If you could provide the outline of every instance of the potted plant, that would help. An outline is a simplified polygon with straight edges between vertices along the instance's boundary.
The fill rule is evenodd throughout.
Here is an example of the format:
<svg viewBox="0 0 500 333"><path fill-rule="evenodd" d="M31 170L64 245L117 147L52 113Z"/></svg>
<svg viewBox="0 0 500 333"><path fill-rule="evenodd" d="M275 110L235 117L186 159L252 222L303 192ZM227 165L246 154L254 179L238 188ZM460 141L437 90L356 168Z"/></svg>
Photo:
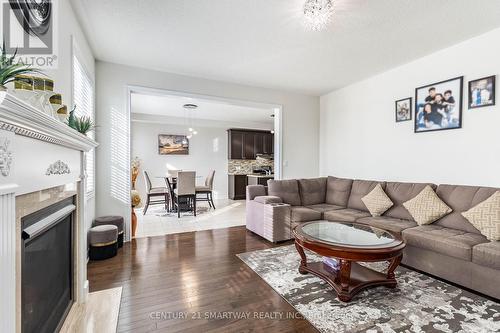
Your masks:
<svg viewBox="0 0 500 333"><path fill-rule="evenodd" d="M74 120L74 126L73 128L79 132L85 135L96 127L94 122L92 121L90 117L85 116L81 116L81 117L76 116Z"/></svg>
<svg viewBox="0 0 500 333"><path fill-rule="evenodd" d="M3 43L0 54L0 90L6 90L5 85L10 82L14 81L17 75L25 75L32 74L36 73L43 74L40 70L32 68L30 65L26 65L20 62L16 62L14 61L17 54L17 48L13 56L8 56L6 52L5 42Z"/></svg>

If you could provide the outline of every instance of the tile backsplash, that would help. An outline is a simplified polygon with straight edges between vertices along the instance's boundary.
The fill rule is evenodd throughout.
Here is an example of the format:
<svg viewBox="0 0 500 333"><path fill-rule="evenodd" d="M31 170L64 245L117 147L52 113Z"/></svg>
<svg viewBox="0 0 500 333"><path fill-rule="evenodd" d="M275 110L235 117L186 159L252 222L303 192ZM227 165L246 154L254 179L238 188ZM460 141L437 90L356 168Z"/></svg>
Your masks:
<svg viewBox="0 0 500 333"><path fill-rule="evenodd" d="M253 160L236 160L232 159L228 161L228 173L233 174L251 174L254 168L265 166L270 166L274 170L274 161L270 160L261 159Z"/></svg>

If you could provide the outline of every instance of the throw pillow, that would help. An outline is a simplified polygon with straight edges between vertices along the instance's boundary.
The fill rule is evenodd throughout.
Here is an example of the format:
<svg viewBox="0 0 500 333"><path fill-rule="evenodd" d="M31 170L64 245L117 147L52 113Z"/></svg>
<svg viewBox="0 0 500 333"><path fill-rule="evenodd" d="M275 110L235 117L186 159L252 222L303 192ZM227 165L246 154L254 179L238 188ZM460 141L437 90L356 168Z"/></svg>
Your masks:
<svg viewBox="0 0 500 333"><path fill-rule="evenodd" d="M371 215L375 217L380 216L386 211L393 206L393 203L383 190L380 184L377 184L372 191L371 191L361 199L371 214Z"/></svg>
<svg viewBox="0 0 500 333"><path fill-rule="evenodd" d="M451 208L443 202L431 187L432 186L427 185L416 197L403 203L403 205L409 212L418 225L423 225L430 224L444 216L452 212Z"/></svg>
<svg viewBox="0 0 500 333"><path fill-rule="evenodd" d="M497 191L490 197L467 211L462 213L463 216L490 241L496 241L500 240L500 191Z"/></svg>

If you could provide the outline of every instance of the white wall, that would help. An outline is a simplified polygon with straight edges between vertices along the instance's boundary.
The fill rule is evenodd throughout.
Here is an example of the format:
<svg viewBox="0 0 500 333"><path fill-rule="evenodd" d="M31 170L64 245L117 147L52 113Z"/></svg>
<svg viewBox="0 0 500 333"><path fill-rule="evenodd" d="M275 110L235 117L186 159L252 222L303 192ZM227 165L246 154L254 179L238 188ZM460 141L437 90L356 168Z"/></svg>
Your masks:
<svg viewBox="0 0 500 333"><path fill-rule="evenodd" d="M186 134L186 126L172 124L150 123L133 121L131 125L131 135L132 157L138 157L141 161L141 170L136 187L144 201L145 197L145 185L142 170L148 171L154 186L165 186L165 181L154 177L166 175L168 169L192 170L197 172L197 176L204 176L196 179L198 185L203 185L206 176L211 169L215 169L214 190L214 199L228 198L228 154L227 127L196 127L198 134L189 139L189 155L158 155L158 134Z"/></svg>
<svg viewBox="0 0 500 333"><path fill-rule="evenodd" d="M128 137L130 116L127 112L126 91L127 85L133 85L177 91L264 103L279 104L283 106L283 178L304 177L313 177L318 175L319 127L319 97L302 95L190 77L97 61L96 66L97 92L97 123L100 127L97 132L97 139L100 144L97 156L97 214L119 214L130 220L129 191L126 187L129 177L128 155L130 151Z"/></svg>
<svg viewBox="0 0 500 333"><path fill-rule="evenodd" d="M479 185L500 187L500 174L497 169L500 164L500 99L496 106L467 110L467 81L500 73L500 28L490 32L379 75L330 93L321 97L320 130L320 173L355 178L373 179ZM413 122L395 123L394 101L410 96L414 97L416 87L464 75L463 129L459 129L415 134Z"/></svg>

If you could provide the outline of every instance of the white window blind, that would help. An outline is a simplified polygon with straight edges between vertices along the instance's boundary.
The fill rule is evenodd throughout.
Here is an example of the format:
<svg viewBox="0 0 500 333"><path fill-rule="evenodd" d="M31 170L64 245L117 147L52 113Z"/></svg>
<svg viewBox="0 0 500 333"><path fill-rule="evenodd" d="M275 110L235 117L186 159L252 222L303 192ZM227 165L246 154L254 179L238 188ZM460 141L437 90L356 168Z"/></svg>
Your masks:
<svg viewBox="0 0 500 333"><path fill-rule="evenodd" d="M84 67L76 55L73 58L73 103L76 105L75 116L85 116L91 118L93 122L95 118L94 111L94 84ZM86 159L87 181L86 190L87 196L91 196L94 194L95 182L95 151L93 149L86 154ZM92 132L87 134L94 139L94 133Z"/></svg>

